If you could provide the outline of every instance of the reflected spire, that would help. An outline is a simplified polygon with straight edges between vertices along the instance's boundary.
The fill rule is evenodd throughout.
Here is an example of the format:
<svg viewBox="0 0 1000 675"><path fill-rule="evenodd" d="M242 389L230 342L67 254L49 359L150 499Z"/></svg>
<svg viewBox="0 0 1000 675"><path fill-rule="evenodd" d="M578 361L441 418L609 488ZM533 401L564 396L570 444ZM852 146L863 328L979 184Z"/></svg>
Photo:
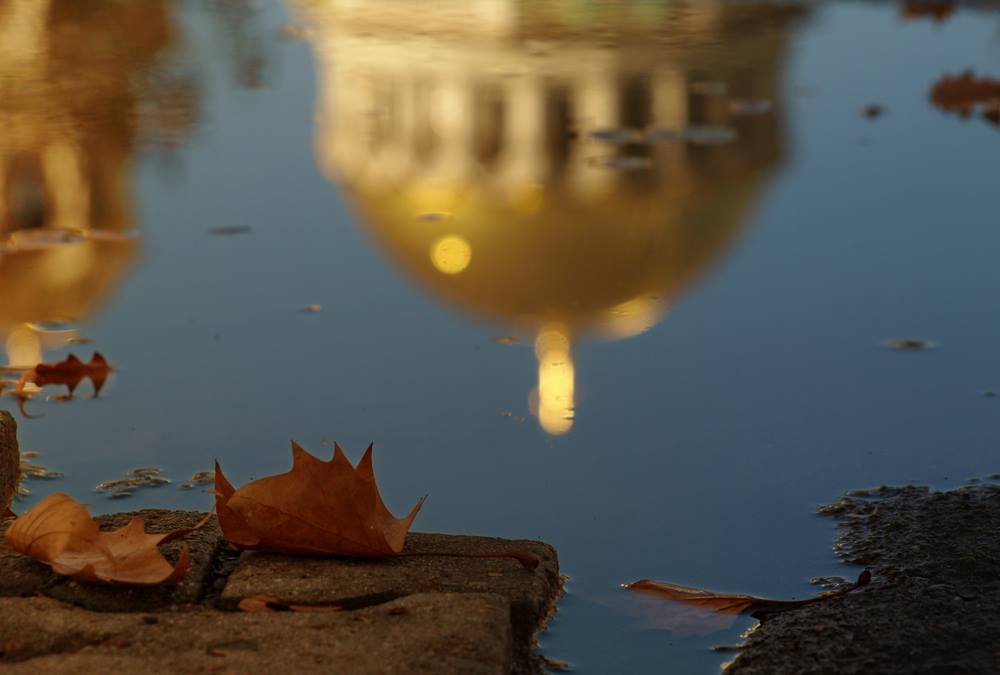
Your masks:
<svg viewBox="0 0 1000 675"><path fill-rule="evenodd" d="M312 0L295 4L306 17L320 79L315 142L318 165L352 202L363 225L399 267L435 295L507 329L534 334L539 377L531 408L548 434L566 434L575 422L577 390L572 343L588 336L617 340L644 333L663 318L669 305L723 254L748 220L782 154L780 82L787 33L804 10L797 7L745 7L713 2L587 5L539 0L429 0L416 14L409 2L360 3L349 0Z"/></svg>

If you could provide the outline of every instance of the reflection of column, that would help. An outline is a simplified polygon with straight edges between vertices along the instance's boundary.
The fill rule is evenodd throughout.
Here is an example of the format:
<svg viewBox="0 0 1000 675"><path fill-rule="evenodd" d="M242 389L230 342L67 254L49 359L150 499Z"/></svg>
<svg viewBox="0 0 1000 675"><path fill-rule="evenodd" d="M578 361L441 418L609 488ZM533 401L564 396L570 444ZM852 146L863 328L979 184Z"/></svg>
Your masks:
<svg viewBox="0 0 1000 675"><path fill-rule="evenodd" d="M413 168L413 154L416 143L415 104L415 83L408 77L396 78L385 76L387 101L383 112L387 116L384 127L385 136L372 160L372 164L368 176L375 186L387 186L404 179Z"/></svg>
<svg viewBox="0 0 1000 675"><path fill-rule="evenodd" d="M594 130L617 128L620 122L618 89L613 73L605 73L604 76L594 76L575 82L572 89L573 99L571 103L572 117L580 134L584 136ZM590 161L597 152L592 144L582 137L581 142L575 144L569 161L570 169L570 179L579 194L593 196L604 193L614 187L616 179L614 172L599 169L591 165ZM606 152L608 147L601 150Z"/></svg>
<svg viewBox="0 0 1000 675"><path fill-rule="evenodd" d="M653 75L651 85L653 126L674 132L681 132L688 126L690 113L688 103L688 86L683 72L675 67L657 69ZM687 154L687 147L685 143L672 142L654 144L657 159L666 167L671 180L676 177L688 175Z"/></svg>
<svg viewBox="0 0 1000 675"><path fill-rule="evenodd" d="M365 112L371 105L365 94L369 92L365 79L361 74L346 67L339 68L336 86L328 86L325 91L326 100L325 107L333 112L334 129L327 142L332 146L327 148L327 155L333 158L336 165L350 168L351 172L364 173L360 170L364 165L364 158L368 156L365 146L368 134L368 128Z"/></svg>
<svg viewBox="0 0 1000 675"><path fill-rule="evenodd" d="M538 361L538 379L537 400L533 406L541 427L548 433L554 435L562 435L569 432L573 425L575 405L575 376L571 343L566 329L562 326L549 325L540 331L535 342L535 350Z"/></svg>
<svg viewBox="0 0 1000 675"><path fill-rule="evenodd" d="M52 216L48 225L58 228L69 229L90 227L90 197L78 148L68 143L57 143L46 146L43 152L42 163L46 186L53 203Z"/></svg>
<svg viewBox="0 0 1000 675"><path fill-rule="evenodd" d="M500 158L498 165L504 186L509 189L544 181L548 168L546 152L545 86L538 77L520 76L507 83L503 96L504 110Z"/></svg>
<svg viewBox="0 0 1000 675"><path fill-rule="evenodd" d="M435 83L430 90L430 114L431 126L436 136L436 150L430 169L431 178L449 181L463 181L474 171L474 125L472 85L461 75L447 73Z"/></svg>

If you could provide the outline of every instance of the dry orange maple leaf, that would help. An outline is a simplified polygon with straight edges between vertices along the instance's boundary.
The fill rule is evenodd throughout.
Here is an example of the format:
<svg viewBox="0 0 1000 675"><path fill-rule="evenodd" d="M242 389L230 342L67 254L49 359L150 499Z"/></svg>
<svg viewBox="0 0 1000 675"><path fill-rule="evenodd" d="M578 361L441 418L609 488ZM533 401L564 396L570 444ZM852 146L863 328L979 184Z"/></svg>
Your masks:
<svg viewBox="0 0 1000 675"><path fill-rule="evenodd" d="M834 592L802 600L776 600L741 594L723 594L675 584L644 579L623 585L626 589L655 594L668 599L714 611L723 614L735 615L745 613L750 613L756 616L763 614L770 614L827 600L844 595L869 584L872 576L868 570L864 570L855 583Z"/></svg>
<svg viewBox="0 0 1000 675"><path fill-rule="evenodd" d="M90 361L85 363L72 354L62 361L54 364L39 363L28 371L24 372L18 382L17 391L19 395L23 395L25 385L30 382L40 387L48 385L66 385L71 396L79 384L85 379L89 378L93 385L96 397L104 385L111 370L107 361L99 352L95 352Z"/></svg>
<svg viewBox="0 0 1000 675"><path fill-rule="evenodd" d="M333 457L327 462L318 459L292 441L293 466L289 472L252 481L237 490L227 481L216 461L216 509L225 538L237 548L296 554L380 558L398 555L402 551L406 534L423 503L422 498L405 518L395 518L383 503L375 482L371 444L356 468L352 466L339 446L335 444Z"/></svg>
<svg viewBox="0 0 1000 675"><path fill-rule="evenodd" d="M135 517L124 527L111 532L103 532L84 506L65 494L55 493L45 498L26 514L16 519L7 530L6 539L11 548L50 566L55 572L86 582L113 584L144 585L175 584L183 580L189 565L188 547L184 544L176 565L171 565L159 551L158 546L186 534L207 522L208 517L193 528L186 528L163 534L149 534L145 532L143 518Z"/></svg>

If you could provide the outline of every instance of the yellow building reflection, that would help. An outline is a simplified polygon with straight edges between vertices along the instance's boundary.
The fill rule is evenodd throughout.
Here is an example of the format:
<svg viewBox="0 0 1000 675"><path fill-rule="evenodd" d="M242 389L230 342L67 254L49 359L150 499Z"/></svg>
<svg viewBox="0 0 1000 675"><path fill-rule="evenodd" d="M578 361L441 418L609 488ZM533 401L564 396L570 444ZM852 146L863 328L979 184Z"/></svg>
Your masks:
<svg viewBox="0 0 1000 675"><path fill-rule="evenodd" d="M719 2L606 4L526 0L439 0L422 4L419 11L408 1L301 0L299 4L315 54L320 81L315 147L321 170L348 195L364 225L399 267L433 293L477 315L533 335L539 376L531 407L547 433L564 434L572 428L577 398L573 346L583 336L621 339L640 334L661 320L683 290L718 259L749 218L781 157L781 71L787 38L801 8L741 6Z"/></svg>
<svg viewBox="0 0 1000 675"><path fill-rule="evenodd" d="M172 39L168 10L164 1L108 2L101 0L0 0L0 336L10 365L30 366L43 360L43 349L64 345L76 332L68 326L89 316L122 279L137 252L132 199L132 175L139 136L151 131L143 118L142 98L149 92L151 68ZM184 116L162 117L161 122L178 128L186 124Z"/></svg>

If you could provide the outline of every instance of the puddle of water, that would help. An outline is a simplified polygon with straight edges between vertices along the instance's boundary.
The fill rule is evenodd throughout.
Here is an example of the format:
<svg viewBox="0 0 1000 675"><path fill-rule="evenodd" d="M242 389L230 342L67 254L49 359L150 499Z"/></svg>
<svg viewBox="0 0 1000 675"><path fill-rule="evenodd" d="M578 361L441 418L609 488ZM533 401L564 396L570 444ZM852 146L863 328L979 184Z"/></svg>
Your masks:
<svg viewBox="0 0 1000 675"><path fill-rule="evenodd" d="M811 515L815 506L857 486L917 481L946 486L996 471L996 337L1000 323L990 312L1000 275L993 260L997 134L989 98L937 106L931 90L972 70L977 78L1000 77L995 14L975 8L929 12L916 5L840 3L557 7L548 3L430 3L416 17L396 3L362 11L350 3L119 3L0 0L0 117L7 132L0 139L0 332L5 380L39 363L103 353L116 369L97 398L83 383L69 401L47 400L52 386L25 403L21 445L39 453L22 509L53 490L67 491L102 512L153 506L210 509L203 472L218 457L238 482L287 469L287 443L338 440L354 457L375 440L382 492L396 510L429 492L417 529L540 538L554 544L572 581L542 647L582 672L715 672L726 657L709 647L735 641L751 621L700 636L664 631L655 611L624 596L619 583L642 577L776 597L809 596L811 577L849 576L830 553L830 524Z"/></svg>

